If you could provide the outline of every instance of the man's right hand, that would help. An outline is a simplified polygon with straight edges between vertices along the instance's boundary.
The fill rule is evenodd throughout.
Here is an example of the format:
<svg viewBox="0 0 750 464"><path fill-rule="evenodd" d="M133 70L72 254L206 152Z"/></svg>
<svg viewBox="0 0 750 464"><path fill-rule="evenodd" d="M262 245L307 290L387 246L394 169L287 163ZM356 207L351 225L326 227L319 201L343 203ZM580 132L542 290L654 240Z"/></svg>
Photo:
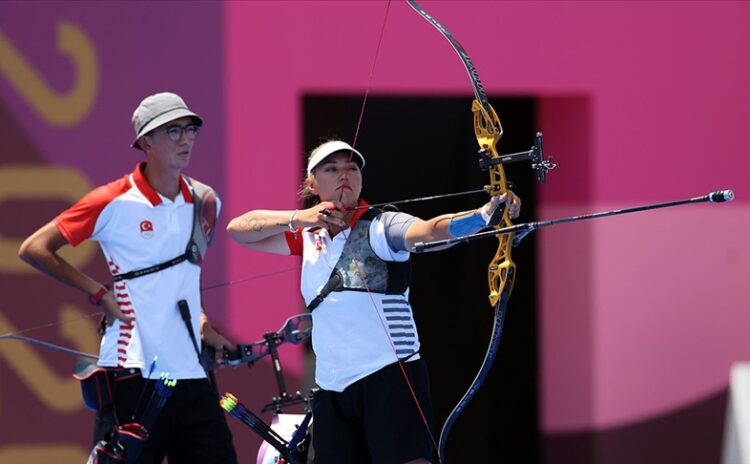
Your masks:
<svg viewBox="0 0 750 464"><path fill-rule="evenodd" d="M112 326L116 318L123 322L127 323L131 323L134 318L123 313L111 291L108 291L102 298L99 306L101 307L105 315L107 323L107 326Z"/></svg>
<svg viewBox="0 0 750 464"><path fill-rule="evenodd" d="M23 242L19 250L19 257L38 270L65 284L77 289L90 296L93 289L95 293L102 286L99 282L84 274L59 255L58 250L69 243L57 228L53 222L49 222L31 235ZM121 310L112 292L108 290L99 302L110 327L116 318L129 324L133 318L124 314Z"/></svg>

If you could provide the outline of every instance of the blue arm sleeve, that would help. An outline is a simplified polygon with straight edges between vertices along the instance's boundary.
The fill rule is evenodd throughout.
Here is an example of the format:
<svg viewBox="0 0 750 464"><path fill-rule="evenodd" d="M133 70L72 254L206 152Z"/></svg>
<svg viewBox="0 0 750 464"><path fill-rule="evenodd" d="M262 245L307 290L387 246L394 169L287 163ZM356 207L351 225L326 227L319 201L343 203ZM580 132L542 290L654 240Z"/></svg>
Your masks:
<svg viewBox="0 0 750 464"><path fill-rule="evenodd" d="M486 226L486 220L479 213L475 212L474 213L463 216L459 218L452 218L449 224L449 231L453 237L457 237L471 234L480 230Z"/></svg>

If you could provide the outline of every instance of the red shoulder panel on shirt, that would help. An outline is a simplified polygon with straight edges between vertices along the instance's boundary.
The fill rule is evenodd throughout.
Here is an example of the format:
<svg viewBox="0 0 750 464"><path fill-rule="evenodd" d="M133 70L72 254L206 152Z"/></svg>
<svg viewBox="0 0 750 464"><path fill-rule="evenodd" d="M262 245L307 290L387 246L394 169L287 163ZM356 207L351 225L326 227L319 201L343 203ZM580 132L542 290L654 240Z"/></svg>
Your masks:
<svg viewBox="0 0 750 464"><path fill-rule="evenodd" d="M87 239L92 235L98 218L104 208L114 199L126 192L131 187L128 174L121 178L108 184L98 187L87 194L80 200L72 206L58 215L54 220L55 225L64 237L71 245L75 246Z"/></svg>
<svg viewBox="0 0 750 464"><path fill-rule="evenodd" d="M302 228L297 228L295 234L290 231L285 231L284 233L291 255L301 256L303 251L303 246L301 232L302 234Z"/></svg>
<svg viewBox="0 0 750 464"><path fill-rule="evenodd" d="M367 206L370 205L365 201L360 199L358 204L357 209L352 217L350 225L353 229L360 217L364 215L368 210Z"/></svg>

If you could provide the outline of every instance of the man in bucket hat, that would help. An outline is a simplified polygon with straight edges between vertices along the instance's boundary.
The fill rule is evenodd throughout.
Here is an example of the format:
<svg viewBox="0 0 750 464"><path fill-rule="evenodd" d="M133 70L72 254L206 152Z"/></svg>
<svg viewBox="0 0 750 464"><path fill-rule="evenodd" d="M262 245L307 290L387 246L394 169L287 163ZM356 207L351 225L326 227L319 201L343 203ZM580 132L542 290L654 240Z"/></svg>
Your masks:
<svg viewBox="0 0 750 464"><path fill-rule="evenodd" d="M91 462L121 461L159 464L167 455L170 463L236 463L237 459L229 429L214 390L199 359L198 346L202 342L217 349L237 349L234 345L212 328L203 312L200 291L201 262L220 208L220 201L211 188L183 175L203 121L177 94L166 92L145 97L131 117L136 136L131 146L144 152L146 160L138 164L132 173L92 191L25 240L18 253L23 260L55 279L84 292L92 304L99 306L105 315L98 364L107 381L103 383L114 400L98 405ZM87 239L98 241L104 254L114 282L112 289L90 278L59 255L58 250L66 244L75 246ZM176 381L163 407L152 401L164 388L163 376Z"/></svg>

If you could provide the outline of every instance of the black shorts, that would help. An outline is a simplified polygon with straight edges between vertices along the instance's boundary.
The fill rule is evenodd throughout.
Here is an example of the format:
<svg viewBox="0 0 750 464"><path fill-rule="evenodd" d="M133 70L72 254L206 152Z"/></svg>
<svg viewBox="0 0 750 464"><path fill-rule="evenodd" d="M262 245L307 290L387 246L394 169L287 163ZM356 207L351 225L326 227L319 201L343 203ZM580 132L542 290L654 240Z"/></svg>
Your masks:
<svg viewBox="0 0 750 464"><path fill-rule="evenodd" d="M169 459L169 463L237 463L237 458L232 442L232 436L227 424L225 414L219 405L219 398L207 379L178 380L173 392L160 411L154 425L138 459L139 464L146 463L161 464L166 455ZM95 442L103 438L105 433L112 429L115 414L119 424L131 422L137 404L139 410L136 414L136 422L142 419L141 414L151 395L155 381L150 379L147 384L143 377L138 376L114 382L114 408L111 406L98 412L95 425L94 436Z"/></svg>
<svg viewBox="0 0 750 464"><path fill-rule="evenodd" d="M403 376L401 369L397 363L391 364L349 386L341 393L323 390L316 393L313 403L313 446L316 464L355 463L398 464L421 458L432 461L434 432L428 374L425 363L421 360L402 363L426 418L429 430L425 424Z"/></svg>

